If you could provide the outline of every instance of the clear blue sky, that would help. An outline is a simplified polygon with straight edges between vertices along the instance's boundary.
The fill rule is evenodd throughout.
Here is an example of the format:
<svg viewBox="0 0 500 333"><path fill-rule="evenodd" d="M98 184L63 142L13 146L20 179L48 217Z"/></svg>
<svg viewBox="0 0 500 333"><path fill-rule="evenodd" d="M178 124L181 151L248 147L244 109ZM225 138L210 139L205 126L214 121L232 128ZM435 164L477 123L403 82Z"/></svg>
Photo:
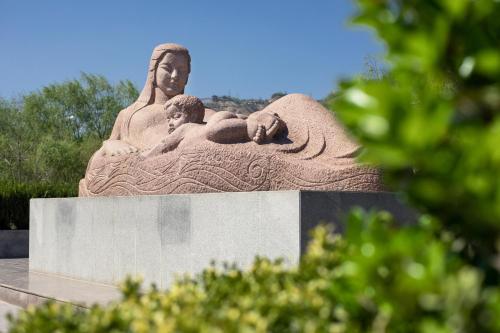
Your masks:
<svg viewBox="0 0 500 333"><path fill-rule="evenodd" d="M0 96L6 98L38 89L47 84L79 77L81 71L104 75L113 82L123 79L131 79L140 89L144 83L148 61L153 47L159 43L174 42L184 45L189 49L192 57L192 70L186 93L202 97L228 94L238 97L268 97L276 91L301 92L320 99L334 88L337 80L342 77L363 72L365 56L381 54L383 48L367 30L349 27L347 21L355 9L350 0L288 1L267 0L233 1L156 0L152 1L64 0L0 0Z"/></svg>

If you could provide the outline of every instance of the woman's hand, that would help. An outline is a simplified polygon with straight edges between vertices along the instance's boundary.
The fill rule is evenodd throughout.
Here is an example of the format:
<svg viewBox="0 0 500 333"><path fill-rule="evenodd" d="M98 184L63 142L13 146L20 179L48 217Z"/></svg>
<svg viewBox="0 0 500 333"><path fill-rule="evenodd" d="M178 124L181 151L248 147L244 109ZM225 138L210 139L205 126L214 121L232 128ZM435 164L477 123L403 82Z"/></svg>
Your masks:
<svg viewBox="0 0 500 333"><path fill-rule="evenodd" d="M135 147L123 141L119 140L107 140L103 142L103 147L102 147L104 155L109 156L117 156L129 154L134 153L138 151L138 148Z"/></svg>

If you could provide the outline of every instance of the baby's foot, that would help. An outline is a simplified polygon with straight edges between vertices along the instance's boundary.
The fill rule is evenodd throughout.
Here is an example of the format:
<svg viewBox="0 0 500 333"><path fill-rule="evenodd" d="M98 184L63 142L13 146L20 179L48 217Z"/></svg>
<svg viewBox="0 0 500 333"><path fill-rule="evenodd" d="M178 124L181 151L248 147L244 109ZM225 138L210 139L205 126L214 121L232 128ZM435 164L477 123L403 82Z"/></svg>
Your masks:
<svg viewBox="0 0 500 333"><path fill-rule="evenodd" d="M271 139L271 137L272 139L280 127L281 123L281 119L275 114L276 118L274 118L272 122L270 127L266 129L266 136Z"/></svg>
<svg viewBox="0 0 500 333"><path fill-rule="evenodd" d="M251 139L258 144L262 144L265 141L266 137L266 130L264 125L260 124L259 123L255 136Z"/></svg>

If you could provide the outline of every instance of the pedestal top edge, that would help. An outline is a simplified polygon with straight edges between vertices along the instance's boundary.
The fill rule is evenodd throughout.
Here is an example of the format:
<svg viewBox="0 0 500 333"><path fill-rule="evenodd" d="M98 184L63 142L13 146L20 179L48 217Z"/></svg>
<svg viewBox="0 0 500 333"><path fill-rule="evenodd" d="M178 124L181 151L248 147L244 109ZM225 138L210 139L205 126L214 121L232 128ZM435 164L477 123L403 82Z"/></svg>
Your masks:
<svg viewBox="0 0 500 333"><path fill-rule="evenodd" d="M106 200L142 200L163 198L180 197L184 198L189 197L197 198L204 197L212 197L217 196L221 197L234 196L252 196L275 195L286 195L317 194L343 195L356 194L360 194L374 196L381 195L379 196L396 195L397 197L397 193L391 192L373 192L351 191L316 191L294 190L286 190L284 191L262 191L240 192L223 192L201 193L175 194L151 195L121 196L109 196L87 197L75 197L53 198L31 198L29 202L36 201L69 200L73 201L76 200L80 201L95 200L99 201Z"/></svg>

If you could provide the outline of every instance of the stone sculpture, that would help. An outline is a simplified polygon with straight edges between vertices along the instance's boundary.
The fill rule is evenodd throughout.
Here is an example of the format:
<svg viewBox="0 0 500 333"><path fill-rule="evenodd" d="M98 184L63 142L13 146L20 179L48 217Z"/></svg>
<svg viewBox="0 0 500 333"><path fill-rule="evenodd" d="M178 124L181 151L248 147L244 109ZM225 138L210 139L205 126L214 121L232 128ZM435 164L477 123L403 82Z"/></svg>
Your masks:
<svg viewBox="0 0 500 333"><path fill-rule="evenodd" d="M187 49L177 44L161 44L153 50L145 86L137 101L119 113L110 137L89 161L85 177L80 181L79 196L131 195L233 191L301 190L382 191L379 171L357 164L355 160L359 147L348 135L332 114L316 101L304 95L292 94L283 97L245 119L228 112L205 109L201 101L195 97L183 95L190 71L190 56Z"/></svg>

